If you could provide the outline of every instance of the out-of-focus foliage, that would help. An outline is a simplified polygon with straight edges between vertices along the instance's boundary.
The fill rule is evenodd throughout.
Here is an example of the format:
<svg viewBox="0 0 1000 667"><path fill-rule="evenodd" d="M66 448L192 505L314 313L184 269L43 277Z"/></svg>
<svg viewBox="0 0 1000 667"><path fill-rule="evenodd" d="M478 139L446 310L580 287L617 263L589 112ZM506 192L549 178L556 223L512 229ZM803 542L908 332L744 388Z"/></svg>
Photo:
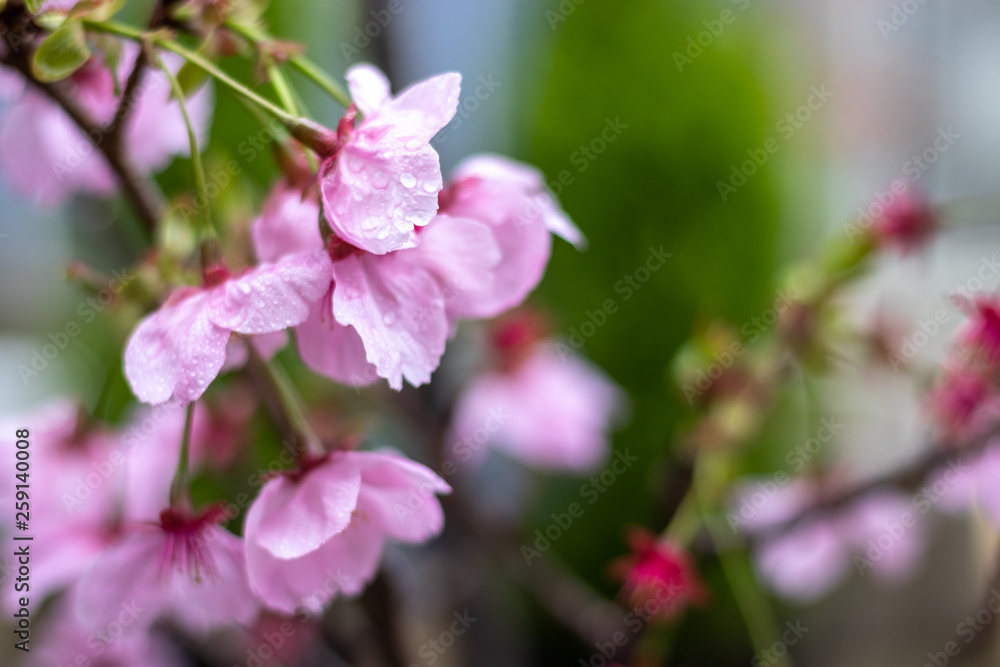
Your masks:
<svg viewBox="0 0 1000 667"><path fill-rule="evenodd" d="M663 481L662 463L684 405L684 396L673 387L667 370L676 351L704 311L740 324L761 311L772 297L777 213L775 188L766 166L724 203L715 184L728 178L731 166L745 160L747 150L761 145L771 127L766 96L756 67L753 25L740 19L680 73L672 57L726 7L705 4L636 0L627 3L590 0L556 25L550 62L524 62L523 76L534 78L540 97L521 100L526 123L524 159L540 165L552 182L565 169L574 179L561 193L562 204L589 237L590 247L584 254L559 243L538 297L558 315L559 331L567 338L610 298L619 307L581 349L627 389L632 400L631 422L615 438L616 450L628 449L640 459L552 548L603 591L615 591L604 565L622 551L622 522L658 520L647 503L663 494L650 486ZM543 502L525 533L549 524L549 512L560 511L579 497L579 481L566 481ZM673 255L631 298L623 278L644 266L652 246ZM629 126L591 163L579 149L600 136L609 119ZM714 615L731 613L731 605L717 603ZM733 616L733 636L741 637L738 618ZM719 643L698 642L700 649L714 645L725 651ZM684 634L697 643L697 634L685 629Z"/></svg>

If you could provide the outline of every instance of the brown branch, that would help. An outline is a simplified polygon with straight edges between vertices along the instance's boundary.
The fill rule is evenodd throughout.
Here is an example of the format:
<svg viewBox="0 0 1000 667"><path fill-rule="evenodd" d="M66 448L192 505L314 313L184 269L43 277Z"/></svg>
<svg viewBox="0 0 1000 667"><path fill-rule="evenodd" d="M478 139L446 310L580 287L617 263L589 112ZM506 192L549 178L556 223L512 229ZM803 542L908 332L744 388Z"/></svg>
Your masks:
<svg viewBox="0 0 1000 667"><path fill-rule="evenodd" d="M121 99L109 128L109 133L113 136L115 141L119 141L122 133L138 100L137 94L148 64L147 54L145 47L141 45L132 70L127 80Z"/></svg>
<svg viewBox="0 0 1000 667"><path fill-rule="evenodd" d="M978 454L1000 434L1000 425L986 434L969 442L965 446L951 448L945 443L937 442L932 445L930 452L911 464L899 470L874 478L844 492L810 506L788 520L760 531L753 535L749 541L755 543L778 537L809 520L830 511L841 508L880 488L890 487L908 491L916 491L931 473L955 460Z"/></svg>
<svg viewBox="0 0 1000 667"><path fill-rule="evenodd" d="M16 14L24 11L22 7L11 5L2 15L8 52L0 62L20 72L29 83L45 94L54 102L61 107L104 156L108 164L113 171L143 226L151 234L163 214L164 206L162 198L151 181L137 171L127 158L118 134L102 126L73 97L60 82L46 83L35 80L32 75L31 65L34 49L20 48L20 44L28 42L21 34L26 28L25 17ZM10 26L18 26L13 31Z"/></svg>

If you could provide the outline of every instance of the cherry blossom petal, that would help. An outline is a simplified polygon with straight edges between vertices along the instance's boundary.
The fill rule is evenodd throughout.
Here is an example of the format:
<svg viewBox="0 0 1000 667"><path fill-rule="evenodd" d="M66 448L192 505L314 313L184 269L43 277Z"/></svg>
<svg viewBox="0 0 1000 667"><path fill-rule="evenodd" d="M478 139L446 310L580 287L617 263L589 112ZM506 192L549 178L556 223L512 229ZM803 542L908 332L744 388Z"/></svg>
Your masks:
<svg viewBox="0 0 1000 667"><path fill-rule="evenodd" d="M307 318L311 304L322 296L328 289L330 280L330 259L322 250L289 256L274 264L262 265L213 289L209 312L210 320L219 327L244 334L266 334L300 324Z"/></svg>
<svg viewBox="0 0 1000 667"><path fill-rule="evenodd" d="M116 181L100 153L62 110L35 91L29 91L5 114L0 127L0 165L7 180L19 191L36 204L51 208L58 207L77 191L106 195L114 191Z"/></svg>
<svg viewBox="0 0 1000 667"><path fill-rule="evenodd" d="M275 187L264 206L261 216L252 225L252 235L254 246L258 259L263 262L274 262L288 255L317 250L323 247L319 225L320 215L319 204L314 196L307 196L283 182Z"/></svg>
<svg viewBox="0 0 1000 667"><path fill-rule="evenodd" d="M0 65L0 101L14 100L22 94L25 84L24 78L15 70ZM5 47L0 47L0 57L4 54Z"/></svg>
<svg viewBox="0 0 1000 667"><path fill-rule="evenodd" d="M462 395L456 407L450 438L457 451L466 451L470 442L480 443L485 433L490 444L529 465L543 469L562 470L584 473L594 470L607 458L609 450L608 432L614 419L621 411L625 402L622 392L599 369L572 356L562 360L557 352L544 347L509 372L485 374L474 380Z"/></svg>
<svg viewBox="0 0 1000 667"><path fill-rule="evenodd" d="M559 206L558 201L548 188L543 175L537 169L502 156L491 154L480 154L466 159L456 168L452 178L455 182L469 181L471 192L457 201L454 214L489 220L498 225L513 220L519 228L532 226L540 220L545 228L579 248L586 246L586 240L582 233ZM475 207L476 211L467 210L466 206Z"/></svg>
<svg viewBox="0 0 1000 667"><path fill-rule="evenodd" d="M187 573L173 572L169 593L167 613L173 621L197 636L204 636L213 629L237 623L245 626L251 624L258 615L259 605L249 585L243 540L221 528L213 526L204 530L201 539L210 556L215 571L196 578Z"/></svg>
<svg viewBox="0 0 1000 667"><path fill-rule="evenodd" d="M357 387L370 385L379 379L376 367L367 361L364 343L354 327L339 325L334 318L331 300L323 298L313 304L309 318L296 328L296 337L300 356L305 364L315 372L347 385Z"/></svg>
<svg viewBox="0 0 1000 667"><path fill-rule="evenodd" d="M126 346L124 368L125 374L136 396L145 403L160 404L172 399L184 403L198 400L223 367L230 331L210 322L208 304L211 295L207 292L185 288L174 294L165 305L142 321L133 332Z"/></svg>
<svg viewBox="0 0 1000 667"><path fill-rule="evenodd" d="M381 105L376 116L372 118L373 123L381 125L391 125L394 133L428 141L451 121L457 110L461 89L461 75L457 73L445 73L417 83L406 89L394 99Z"/></svg>
<svg viewBox="0 0 1000 667"><path fill-rule="evenodd" d="M427 142L413 137L404 138L360 128L335 159L329 160L321 167L320 184L326 218L339 236L355 246L375 254L383 254L412 245L412 234L414 227L428 224L438 211L437 193L443 188L438 155Z"/></svg>
<svg viewBox="0 0 1000 667"><path fill-rule="evenodd" d="M262 547L278 558L287 559L296 558L313 551L346 528L356 507L361 483L361 474L356 462L339 458L335 457L311 470L298 481L285 477L280 477L267 483L250 509L247 518L247 539Z"/></svg>
<svg viewBox="0 0 1000 667"><path fill-rule="evenodd" d="M158 528L142 527L103 553L81 578L76 588L77 615L81 623L91 629L103 627L115 619L126 606L143 610L141 614L129 628L133 632L149 627L159 616L169 599L163 594L161 574L162 556L166 537Z"/></svg>
<svg viewBox="0 0 1000 667"><path fill-rule="evenodd" d="M289 560L279 558L254 541L247 541L247 563L251 586L257 596L267 607L288 614L304 609L316 614L339 593L352 596L359 594L376 573L380 562L384 539L365 524L352 523L341 533L332 538L319 548L301 557ZM253 530L249 515L246 530Z"/></svg>
<svg viewBox="0 0 1000 667"><path fill-rule="evenodd" d="M760 547L756 556L757 569L762 579L771 588L786 598L802 602L808 602L821 596L837 585L848 571L850 560L841 536L833 523L823 520L817 520L769 542Z"/></svg>
<svg viewBox="0 0 1000 667"><path fill-rule="evenodd" d="M428 272L416 271L396 257L355 256L336 262L333 271L336 284L333 297L333 310L338 323L353 326L364 342L367 361L375 365L379 376L387 379L391 387L401 390L403 378L415 386L429 382L431 374L437 367L444 350L448 332L444 300L437 282Z"/></svg>
<svg viewBox="0 0 1000 667"><path fill-rule="evenodd" d="M847 543L853 546L854 555L869 560L871 570L875 575L891 581L900 581L908 578L915 572L924 549L925 526L918 518L904 526L904 515L914 518L914 505L910 498L898 493L882 490L859 500L839 517L840 529ZM886 541L891 539L891 544L886 548ZM878 556L872 558L870 552Z"/></svg>
<svg viewBox="0 0 1000 667"><path fill-rule="evenodd" d="M449 315L453 317L490 317L502 312L495 307L494 292L494 271L501 259L500 249L494 236L486 224L445 215L440 215L420 233L418 248L400 251L399 255L402 260L430 269L441 281Z"/></svg>
<svg viewBox="0 0 1000 667"><path fill-rule="evenodd" d="M444 524L444 515L440 504L434 495L451 493L451 487L430 469L413 461L396 455L374 452L351 452L346 454L357 462L361 470L363 483L358 502L358 509L373 526L398 540L419 543L441 532Z"/></svg>
<svg viewBox="0 0 1000 667"><path fill-rule="evenodd" d="M384 74L376 67L369 64L363 63L352 67L347 71L346 78L352 99L357 107L366 118L371 118L377 115L379 109L391 99L390 83Z"/></svg>

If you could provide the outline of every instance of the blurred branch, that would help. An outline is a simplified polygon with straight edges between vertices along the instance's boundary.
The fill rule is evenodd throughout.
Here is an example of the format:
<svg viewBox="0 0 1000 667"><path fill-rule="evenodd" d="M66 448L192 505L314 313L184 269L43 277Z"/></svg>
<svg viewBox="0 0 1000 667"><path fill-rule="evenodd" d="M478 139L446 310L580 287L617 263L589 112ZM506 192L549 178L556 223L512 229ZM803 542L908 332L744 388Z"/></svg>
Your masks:
<svg viewBox="0 0 1000 667"><path fill-rule="evenodd" d="M93 119L89 114L60 83L42 83L33 78L31 64L34 50L22 46L30 43L30 35L23 34L31 23L22 5L10 5L0 13L0 23L5 28L4 35L7 42L7 54L0 59L3 64L20 72L28 82L60 106L103 155L113 171L143 226L150 235L163 214L164 204L160 195L151 181L137 171L128 160L119 136Z"/></svg>
<svg viewBox="0 0 1000 667"><path fill-rule="evenodd" d="M615 633L624 630L627 612L618 605L606 599L575 575L552 553L548 553L529 566L517 550L509 550L503 559L506 569L522 586L552 617L574 633L589 647L608 642Z"/></svg>
<svg viewBox="0 0 1000 667"><path fill-rule="evenodd" d="M402 630L399 623L398 598L384 571L380 570L376 577L366 588L361 598L361 602L378 636L376 644L381 657L381 662L388 667L406 667L407 663L401 646Z"/></svg>
<svg viewBox="0 0 1000 667"><path fill-rule="evenodd" d="M781 536L792 529L826 512L841 508L880 488L890 487L908 491L917 491L930 474L954 460L978 454L1000 434L1000 424L984 435L960 447L950 447L941 441L932 444L931 451L913 463L897 471L868 480L851 489L810 506L788 520L758 532L750 538L750 542L759 542Z"/></svg>
<svg viewBox="0 0 1000 667"><path fill-rule="evenodd" d="M145 48L140 48L131 72L127 80L125 88L111 124L111 133L118 141L126 124L132 113L137 102L137 93L148 63L148 59Z"/></svg>

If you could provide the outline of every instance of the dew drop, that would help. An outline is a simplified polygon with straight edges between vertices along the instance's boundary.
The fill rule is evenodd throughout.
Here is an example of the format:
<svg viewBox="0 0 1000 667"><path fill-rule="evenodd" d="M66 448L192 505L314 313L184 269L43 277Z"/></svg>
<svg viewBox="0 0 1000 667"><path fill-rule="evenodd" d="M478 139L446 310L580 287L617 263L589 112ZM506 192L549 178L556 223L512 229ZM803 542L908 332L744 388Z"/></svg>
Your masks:
<svg viewBox="0 0 1000 667"><path fill-rule="evenodd" d="M411 174L407 173L400 174L400 181L403 186L409 189L414 187L417 182L415 177Z"/></svg>
<svg viewBox="0 0 1000 667"><path fill-rule="evenodd" d="M383 317L383 321L386 326L390 326L394 324L397 318L395 314L391 312L386 312Z"/></svg>
<svg viewBox="0 0 1000 667"><path fill-rule="evenodd" d="M371 181L374 187L379 189L383 189L388 186L389 180L388 176L384 172L380 171L376 171L373 175Z"/></svg>

